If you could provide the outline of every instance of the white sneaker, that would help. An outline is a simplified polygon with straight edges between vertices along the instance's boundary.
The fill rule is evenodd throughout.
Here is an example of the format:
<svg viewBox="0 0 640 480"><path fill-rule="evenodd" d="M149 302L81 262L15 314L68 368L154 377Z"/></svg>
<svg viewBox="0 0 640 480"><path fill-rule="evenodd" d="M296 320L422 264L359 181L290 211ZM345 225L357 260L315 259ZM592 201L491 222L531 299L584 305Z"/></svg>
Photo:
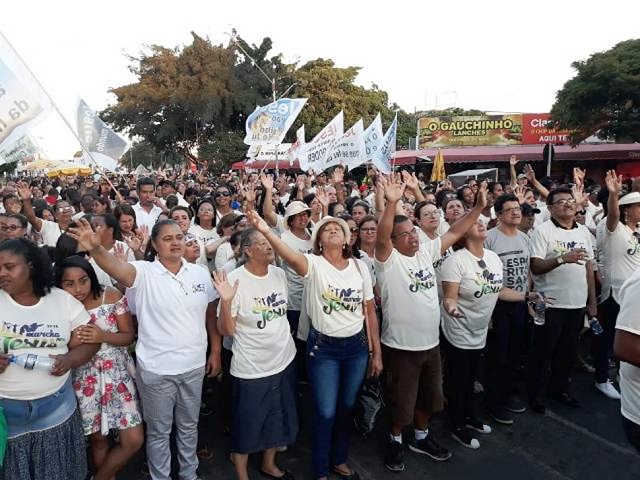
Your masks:
<svg viewBox="0 0 640 480"><path fill-rule="evenodd" d="M610 381L603 383L595 383L595 388L609 398L616 400L620 400L621 396L619 392L618 392Z"/></svg>

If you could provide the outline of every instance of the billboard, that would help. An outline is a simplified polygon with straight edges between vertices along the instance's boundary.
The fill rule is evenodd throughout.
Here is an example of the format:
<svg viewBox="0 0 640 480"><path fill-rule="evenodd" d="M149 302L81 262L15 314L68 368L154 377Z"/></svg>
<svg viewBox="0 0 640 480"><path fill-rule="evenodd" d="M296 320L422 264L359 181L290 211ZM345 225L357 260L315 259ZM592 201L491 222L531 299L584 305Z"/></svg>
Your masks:
<svg viewBox="0 0 640 480"><path fill-rule="evenodd" d="M559 144L569 142L569 131L563 131L557 132L546 127L551 116L547 113L540 114L516 113L515 114L472 116L438 117L425 117L418 119L417 130L417 149L462 146L502 146L528 144L544 144L548 143Z"/></svg>

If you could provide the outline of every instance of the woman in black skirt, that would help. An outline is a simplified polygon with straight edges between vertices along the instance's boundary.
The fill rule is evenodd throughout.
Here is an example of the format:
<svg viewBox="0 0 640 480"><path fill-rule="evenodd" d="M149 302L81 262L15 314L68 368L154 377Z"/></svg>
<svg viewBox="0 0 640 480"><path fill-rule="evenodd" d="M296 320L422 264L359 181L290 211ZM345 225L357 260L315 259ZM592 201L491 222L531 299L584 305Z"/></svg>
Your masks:
<svg viewBox="0 0 640 480"><path fill-rule="evenodd" d="M274 251L262 233L253 228L243 231L240 242L240 252L246 262L227 276L223 270L214 273L214 284L220 295L218 329L222 335L233 336L233 355L231 364L233 407L233 416L231 428L233 458L238 480L248 480L247 464L249 453L263 452L261 472L265 477L289 480L294 478L292 474L278 467L275 461L276 448L294 443L298 430L295 383L296 379L294 360L296 351L287 320L287 281L283 270L273 265Z"/></svg>

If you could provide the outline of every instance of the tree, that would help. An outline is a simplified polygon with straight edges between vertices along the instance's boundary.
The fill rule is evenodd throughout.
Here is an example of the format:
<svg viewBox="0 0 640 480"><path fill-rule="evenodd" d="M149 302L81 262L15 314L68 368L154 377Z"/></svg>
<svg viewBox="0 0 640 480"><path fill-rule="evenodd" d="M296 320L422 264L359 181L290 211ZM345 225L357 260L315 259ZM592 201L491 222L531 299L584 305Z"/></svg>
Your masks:
<svg viewBox="0 0 640 480"><path fill-rule="evenodd" d="M577 75L565 83L562 89L556 93L556 101L551 110L551 115L555 128L572 130L571 140L574 145L594 134L603 139L612 138L618 141L640 141L640 40L628 40L618 44L608 51L593 54L585 61L572 62L572 67L577 71Z"/></svg>
<svg viewBox="0 0 640 480"><path fill-rule="evenodd" d="M133 144L129 152L124 155L122 159L122 163L132 170L141 164L146 167L153 169L161 167L181 165L184 161L184 157L171 150L158 150L150 143L146 141L140 141Z"/></svg>
<svg viewBox="0 0 640 480"><path fill-rule="evenodd" d="M118 101L100 113L101 118L118 130L124 131L134 138L148 143L158 152L174 152L193 161L200 160L194 153L202 147L244 129L246 114L254 109L256 104L267 104L271 93L270 84L256 74L257 70L251 66L251 60L238 54L238 47L233 43L227 46L215 45L192 32L193 43L180 50L153 45L138 58L130 57L131 63L130 70L139 77L136 83L111 89ZM249 53L271 72L279 74L286 70L278 56L268 60L264 58L271 48L271 39L264 39L259 47L250 47L240 39Z"/></svg>
<svg viewBox="0 0 640 480"><path fill-rule="evenodd" d="M308 62L293 73L293 78L296 83L293 92L293 97L309 99L291 131L295 133L296 127L304 124L306 134L308 139L313 138L340 110L344 110L344 124L347 129L359 119L363 118L365 128L375 117L379 111L387 126L391 122L395 113L388 105L388 94L374 85L370 89L354 84L360 69L354 66L343 68L336 67L332 60L319 58L315 60Z"/></svg>

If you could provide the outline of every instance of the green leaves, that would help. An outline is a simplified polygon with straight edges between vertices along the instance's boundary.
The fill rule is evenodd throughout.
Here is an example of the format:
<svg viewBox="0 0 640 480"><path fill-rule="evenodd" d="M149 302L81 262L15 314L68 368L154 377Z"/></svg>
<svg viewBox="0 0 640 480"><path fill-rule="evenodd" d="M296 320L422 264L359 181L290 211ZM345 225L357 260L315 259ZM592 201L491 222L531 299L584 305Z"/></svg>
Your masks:
<svg viewBox="0 0 640 480"><path fill-rule="evenodd" d="M566 83L556 96L556 101L551 111L552 118L559 128L573 130L572 143L576 144L595 133L602 139L608 138L623 141L637 142L640 138L640 40L629 40L620 43L608 51L596 53L584 61L576 61L571 65L577 71L577 75Z"/></svg>

